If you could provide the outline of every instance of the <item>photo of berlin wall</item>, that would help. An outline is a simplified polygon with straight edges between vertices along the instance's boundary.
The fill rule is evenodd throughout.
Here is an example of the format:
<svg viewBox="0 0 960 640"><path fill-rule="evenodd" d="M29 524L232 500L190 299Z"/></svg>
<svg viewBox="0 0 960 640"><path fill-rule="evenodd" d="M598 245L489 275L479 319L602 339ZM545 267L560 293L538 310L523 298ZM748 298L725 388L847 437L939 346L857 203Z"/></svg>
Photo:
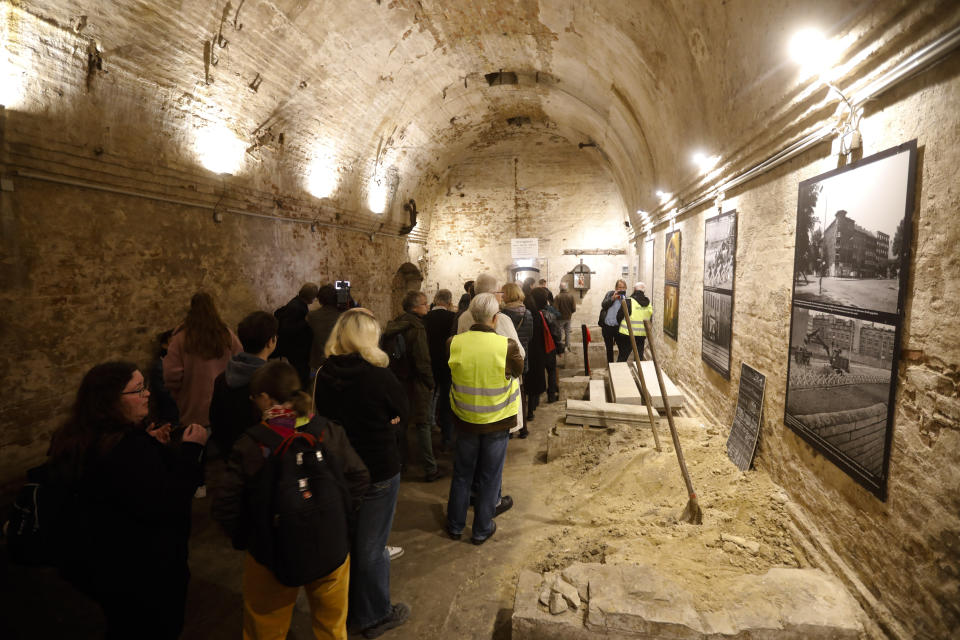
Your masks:
<svg viewBox="0 0 960 640"><path fill-rule="evenodd" d="M911 153L909 148L900 152L824 178L804 181L799 189L794 284L794 300L810 303L824 310L847 308L875 311L886 314L889 319L898 314L901 266L909 252L909 226L905 213L910 202L908 193Z"/></svg>
<svg viewBox="0 0 960 640"><path fill-rule="evenodd" d="M794 307L791 327L789 377L786 404L786 421L789 426L806 434L844 459L851 462L863 473L876 478L881 477L883 470L896 330L894 326L810 309Z"/></svg>
<svg viewBox="0 0 960 640"><path fill-rule="evenodd" d="M730 352L732 308L732 298L730 294L705 290L703 302L702 335L702 359L720 374L729 379L730 373Z"/></svg>
<svg viewBox="0 0 960 640"><path fill-rule="evenodd" d="M730 379L730 358L732 334L733 292L736 248L736 211L732 210L705 220L702 326L702 358L705 363L726 378Z"/></svg>

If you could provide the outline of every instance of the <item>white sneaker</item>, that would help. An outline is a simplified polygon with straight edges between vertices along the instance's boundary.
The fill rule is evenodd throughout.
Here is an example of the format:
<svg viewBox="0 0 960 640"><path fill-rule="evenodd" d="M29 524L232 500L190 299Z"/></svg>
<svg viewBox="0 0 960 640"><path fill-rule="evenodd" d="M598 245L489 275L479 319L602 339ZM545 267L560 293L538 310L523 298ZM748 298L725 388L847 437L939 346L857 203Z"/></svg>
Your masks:
<svg viewBox="0 0 960 640"><path fill-rule="evenodd" d="M386 550L388 551L390 560L394 560L398 558L404 554L404 549L399 546L391 546L387 545Z"/></svg>

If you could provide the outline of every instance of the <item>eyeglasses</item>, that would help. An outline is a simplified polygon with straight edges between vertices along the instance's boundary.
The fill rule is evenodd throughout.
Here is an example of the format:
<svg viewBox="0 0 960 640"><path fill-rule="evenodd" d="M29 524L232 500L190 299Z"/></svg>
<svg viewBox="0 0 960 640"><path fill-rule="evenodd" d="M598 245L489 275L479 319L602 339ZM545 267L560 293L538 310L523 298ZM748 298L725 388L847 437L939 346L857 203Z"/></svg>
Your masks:
<svg viewBox="0 0 960 640"><path fill-rule="evenodd" d="M142 385L137 388L133 390L129 391L125 391L121 392L121 395L131 395L136 394L142 397L149 391L145 386Z"/></svg>

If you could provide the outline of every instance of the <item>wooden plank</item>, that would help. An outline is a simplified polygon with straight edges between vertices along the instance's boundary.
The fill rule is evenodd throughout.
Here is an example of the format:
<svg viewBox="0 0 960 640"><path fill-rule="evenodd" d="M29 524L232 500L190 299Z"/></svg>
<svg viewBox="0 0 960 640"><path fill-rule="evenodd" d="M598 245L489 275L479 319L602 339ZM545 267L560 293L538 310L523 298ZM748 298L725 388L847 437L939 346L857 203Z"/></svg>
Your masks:
<svg viewBox="0 0 960 640"><path fill-rule="evenodd" d="M588 398L591 403L605 403L607 400L604 380L590 380L589 385L589 393Z"/></svg>
<svg viewBox="0 0 960 640"><path fill-rule="evenodd" d="M648 359L641 362L640 371L649 393L654 407L660 410L664 409L664 404L657 379L655 367L654 363ZM661 372L663 377L664 385L671 408L676 409L682 408L685 403L685 399L684 395L661 368Z"/></svg>
<svg viewBox="0 0 960 640"><path fill-rule="evenodd" d="M641 393L635 382L628 363L625 362L609 363L609 375L611 386L613 401L618 404L641 405L643 404Z"/></svg>

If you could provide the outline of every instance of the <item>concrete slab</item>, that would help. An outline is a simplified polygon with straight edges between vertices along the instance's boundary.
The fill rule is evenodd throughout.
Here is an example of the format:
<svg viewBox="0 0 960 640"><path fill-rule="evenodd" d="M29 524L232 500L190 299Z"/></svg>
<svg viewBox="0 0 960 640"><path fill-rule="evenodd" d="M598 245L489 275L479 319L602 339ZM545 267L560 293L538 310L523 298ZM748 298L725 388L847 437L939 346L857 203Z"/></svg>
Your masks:
<svg viewBox="0 0 960 640"><path fill-rule="evenodd" d="M607 403L606 385L604 380L590 380L589 383L587 400L588 400L592 403Z"/></svg>
<svg viewBox="0 0 960 640"><path fill-rule="evenodd" d="M658 409L663 409L665 405L660 391L654 363L649 360L641 361L640 373L643 377L644 382L651 397L651 401L654 407ZM683 407L685 403L685 396L665 372L661 371L664 382L664 386L668 395L668 400L672 409L678 409Z"/></svg>
<svg viewBox="0 0 960 640"><path fill-rule="evenodd" d="M609 372L612 400L618 404L643 405L641 392L635 381L629 364L625 362L609 363Z"/></svg>
<svg viewBox="0 0 960 640"><path fill-rule="evenodd" d="M518 581L512 625L514 640L549 638L584 640L596 638L669 638L677 640L729 639L798 640L853 640L861 635L862 627L857 620L859 605L845 590L839 580L818 570L776 568L762 575L737 576L719 586L727 602L710 610L699 610L694 597L680 582L651 565L610 565L577 563L562 571L563 578L582 593L586 583L586 617L571 609L555 617L537 601L544 581L555 581L555 574L541 575L525 570Z"/></svg>

